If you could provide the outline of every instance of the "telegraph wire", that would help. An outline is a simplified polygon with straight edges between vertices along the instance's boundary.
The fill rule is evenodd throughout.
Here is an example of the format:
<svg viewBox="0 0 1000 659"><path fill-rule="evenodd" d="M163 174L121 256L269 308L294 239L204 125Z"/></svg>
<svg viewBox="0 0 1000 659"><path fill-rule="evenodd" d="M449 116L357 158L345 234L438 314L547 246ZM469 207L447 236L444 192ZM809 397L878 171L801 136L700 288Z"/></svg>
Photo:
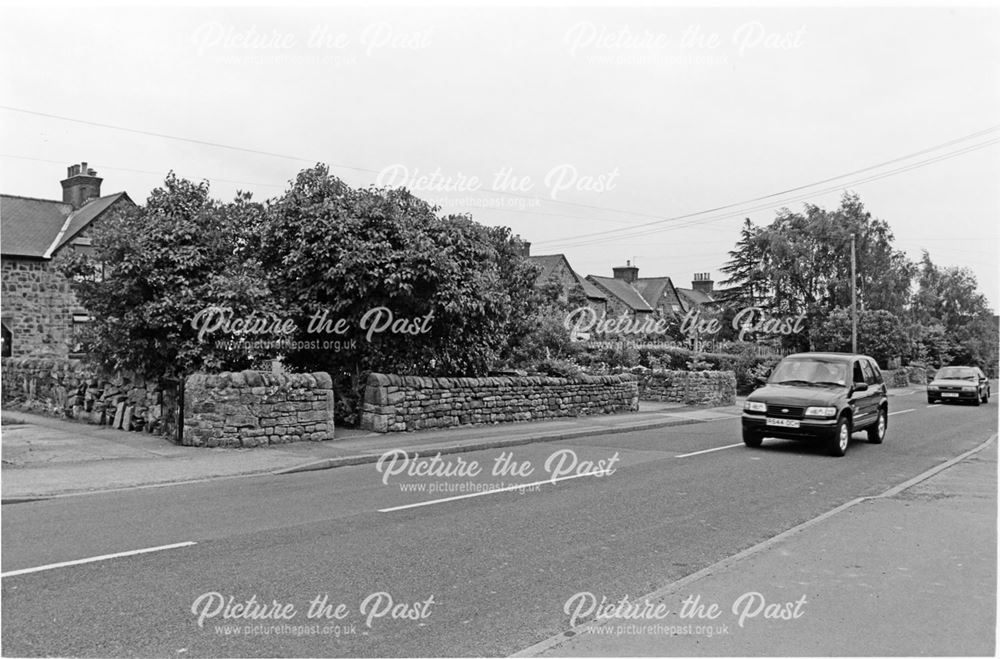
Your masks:
<svg viewBox="0 0 1000 659"><path fill-rule="evenodd" d="M933 146L854 171L735 203L673 217L664 218L657 215L622 209L548 199L505 191L488 191L497 194L542 201L549 203L656 219L654 221L620 229L613 229L576 236L565 240L574 240L595 236L619 233L695 217L733 208L795 192L859 174L902 161L964 141L1000 130L1000 125L995 125ZM323 161L273 152L172 135L151 131L80 119L5 105L0 105L0 109L108 129L213 147L312 164ZM342 164L326 163L330 167L375 174L381 174L379 170ZM560 243L565 239L539 240L537 244ZM536 213L532 211L515 209L502 209L508 212ZM575 219L592 219L578 217Z"/></svg>
<svg viewBox="0 0 1000 659"><path fill-rule="evenodd" d="M618 235L607 235L610 231L593 233L567 239L539 241L533 244L547 244L555 242L564 247L579 247L615 241L619 239L633 239L677 229L689 227L697 224L703 226L710 223L743 216L750 212L774 208L775 202L746 208L734 212L708 218L704 218L667 226L658 226L633 233L614 233ZM777 203L785 204L812 198L817 195L844 189L849 186L859 185L909 171L955 157L1000 143L1000 138L987 141L891 170L847 182L820 190L814 190L798 196L781 200ZM649 225L641 225L632 229L633 231ZM681 216L673 219L684 219L691 216Z"/></svg>

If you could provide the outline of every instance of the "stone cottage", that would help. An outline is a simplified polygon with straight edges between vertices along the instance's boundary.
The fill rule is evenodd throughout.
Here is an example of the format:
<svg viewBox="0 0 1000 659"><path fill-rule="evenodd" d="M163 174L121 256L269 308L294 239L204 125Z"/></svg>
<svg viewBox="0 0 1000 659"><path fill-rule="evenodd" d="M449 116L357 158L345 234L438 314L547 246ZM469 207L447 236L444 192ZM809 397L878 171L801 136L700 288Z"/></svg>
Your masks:
<svg viewBox="0 0 1000 659"><path fill-rule="evenodd" d="M90 249L90 228L114 210L134 203L124 191L101 197L101 178L85 162L68 167L66 179L61 181L62 201L1 194L0 199L0 293L0 324L2 328L2 353L4 357L45 356L67 357L76 351L78 330L89 320L89 315L76 299L68 279L52 267L53 258L65 249Z"/></svg>
<svg viewBox="0 0 1000 659"><path fill-rule="evenodd" d="M681 317L688 310L669 277L653 277L639 278L639 268L627 261L625 266L614 267L612 278L588 275L586 279L607 295L608 305L607 311L609 316L619 316L623 314L638 319L646 316L659 314L663 317Z"/></svg>
<svg viewBox="0 0 1000 659"><path fill-rule="evenodd" d="M718 292L714 288L714 284L710 273L695 273L692 282L690 289L679 287L675 289L683 301L686 308L699 308L712 309L717 307L720 303Z"/></svg>
<svg viewBox="0 0 1000 659"><path fill-rule="evenodd" d="M539 266L541 271L536 281L536 286L540 286L548 282L555 281L562 286L562 292L560 296L563 301L568 300L571 290L581 294L586 298L588 306L592 307L599 315L605 312L607 308L607 295L592 283L575 272L564 254L539 255L531 256L528 252L531 243L525 243L525 255L528 261Z"/></svg>

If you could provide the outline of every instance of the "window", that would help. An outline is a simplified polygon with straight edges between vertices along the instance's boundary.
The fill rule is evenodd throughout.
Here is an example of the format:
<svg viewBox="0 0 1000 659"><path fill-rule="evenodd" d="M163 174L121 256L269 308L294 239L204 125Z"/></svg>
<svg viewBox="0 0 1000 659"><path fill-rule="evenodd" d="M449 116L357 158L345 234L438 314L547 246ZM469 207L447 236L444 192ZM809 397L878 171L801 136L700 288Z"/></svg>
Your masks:
<svg viewBox="0 0 1000 659"><path fill-rule="evenodd" d="M877 363L873 360L868 362L870 366L874 376L874 380L873 384L883 384L883 377L880 369Z"/></svg>
<svg viewBox="0 0 1000 659"><path fill-rule="evenodd" d="M864 379L863 381L870 385L877 384L875 375L871 365L867 360L862 360L860 363L862 368Z"/></svg>
<svg viewBox="0 0 1000 659"><path fill-rule="evenodd" d="M73 317L71 347L70 354L84 354L88 351L87 342L87 334L92 318L88 314L82 313L74 313Z"/></svg>
<svg viewBox="0 0 1000 659"><path fill-rule="evenodd" d="M865 376L861 366L861 362L856 360L853 366L853 382L856 383L866 382Z"/></svg>

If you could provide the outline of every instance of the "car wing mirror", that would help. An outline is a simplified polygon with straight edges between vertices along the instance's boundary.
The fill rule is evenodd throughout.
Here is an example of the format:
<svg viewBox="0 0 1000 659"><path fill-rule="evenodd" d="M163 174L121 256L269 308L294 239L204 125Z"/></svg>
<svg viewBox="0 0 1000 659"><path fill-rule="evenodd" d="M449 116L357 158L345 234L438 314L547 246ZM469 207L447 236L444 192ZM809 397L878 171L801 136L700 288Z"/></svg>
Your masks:
<svg viewBox="0 0 1000 659"><path fill-rule="evenodd" d="M868 384L864 382L855 382L853 385L853 389L855 392L868 391Z"/></svg>

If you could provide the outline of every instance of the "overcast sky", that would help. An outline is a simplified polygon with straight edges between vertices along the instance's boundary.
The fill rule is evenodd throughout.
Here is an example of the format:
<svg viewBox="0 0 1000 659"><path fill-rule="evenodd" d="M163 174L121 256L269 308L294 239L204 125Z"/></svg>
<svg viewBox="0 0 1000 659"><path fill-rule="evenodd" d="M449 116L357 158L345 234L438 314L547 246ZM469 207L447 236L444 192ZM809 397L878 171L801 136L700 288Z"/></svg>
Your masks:
<svg viewBox="0 0 1000 659"><path fill-rule="evenodd" d="M508 226L533 244L533 254L563 252L579 273L610 276L612 267L634 259L642 276L671 276L676 285L689 286L695 272L711 272L716 282L743 217L768 224L782 205L799 211L805 201L833 209L844 190L855 190L872 213L892 225L898 246L915 258L926 248L936 263L971 267L995 310L999 305L997 266L1000 151L1000 42L998 9L931 8L497 8L50 8L3 8L0 43L3 53L0 166L3 193L59 199L67 165L86 160L104 179L103 194L124 190L140 204L170 169L189 179L210 179L214 196L230 200L237 189L251 190L260 201L281 193L298 171L320 160L352 185L403 184L454 212L470 212L480 223ZM859 171L864 171L785 194L781 192ZM78 123L9 108L91 122Z"/></svg>

